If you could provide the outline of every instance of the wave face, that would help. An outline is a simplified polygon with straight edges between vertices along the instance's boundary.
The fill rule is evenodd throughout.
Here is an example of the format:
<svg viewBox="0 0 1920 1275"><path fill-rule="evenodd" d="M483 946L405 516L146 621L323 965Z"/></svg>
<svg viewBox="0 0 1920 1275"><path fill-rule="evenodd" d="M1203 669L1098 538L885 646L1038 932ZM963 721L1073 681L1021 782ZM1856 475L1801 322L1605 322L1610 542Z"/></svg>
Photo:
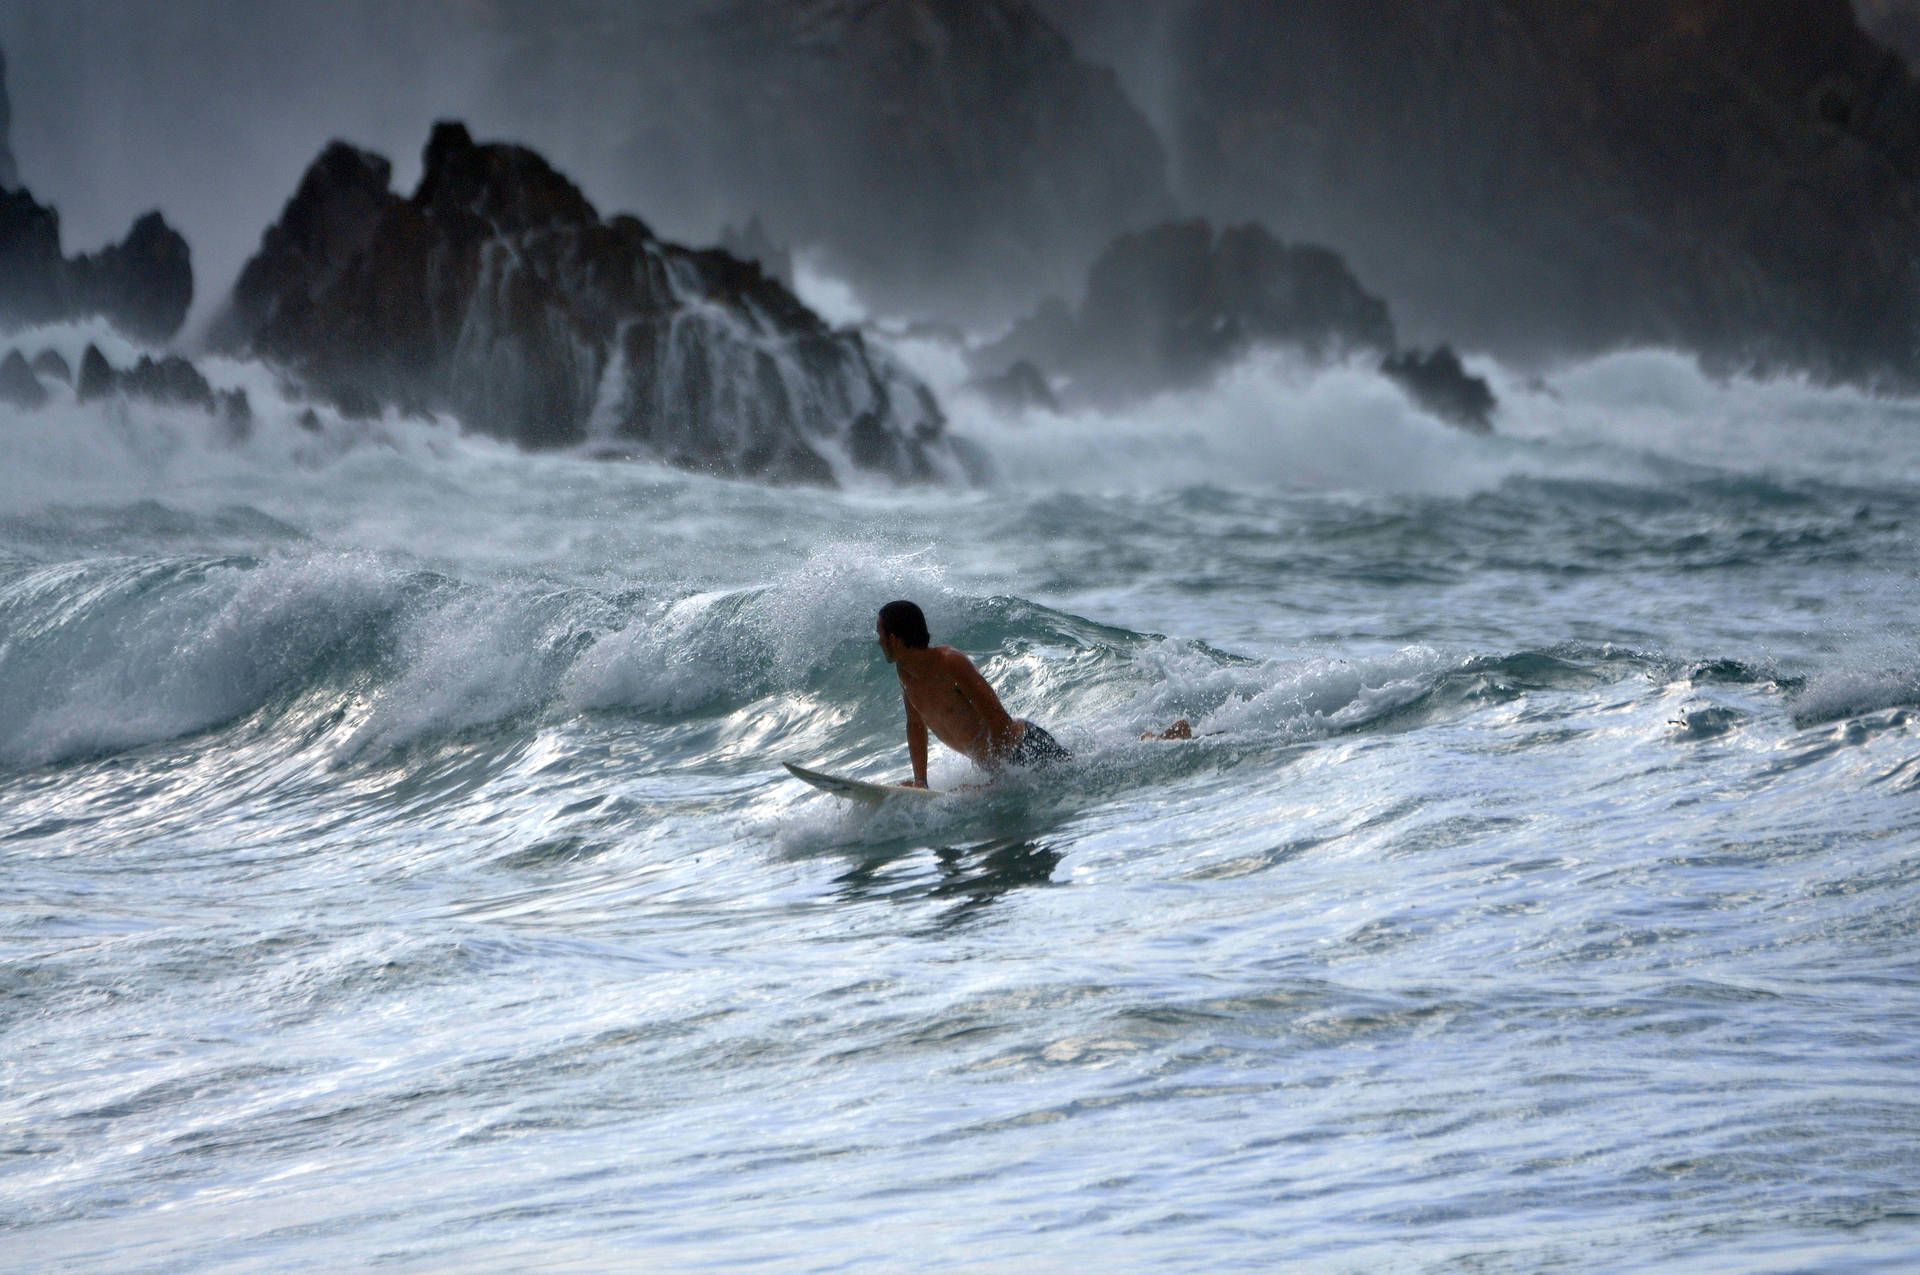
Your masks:
<svg viewBox="0 0 1920 1275"><path fill-rule="evenodd" d="M1428 418L1368 368L1250 359L1213 387L1109 413L1000 415L973 397L950 347L891 341L995 466L993 485L835 491L758 487L569 452L525 455L440 419L348 420L298 400L254 362L207 359L210 382L249 394L254 428L237 442L199 412L117 399L0 416L0 934L9 1069L0 1122L21 1135L0 1195L0 1266L244 1269L293 1260L312 1266L897 1265L902 1236L941 1265L1263 1265L1279 1250L1330 1270L1684 1266L1708 1227L1729 1266L1901 1264L1920 1109L1909 1097L1920 1013L1911 978L1920 657L1910 621L1920 493L1920 406L1788 381L1715 381L1667 352L1630 352L1531 380L1485 364L1504 405L1497 436L1472 438ZM992 783L936 748L937 802L853 809L783 778L782 758L881 780L907 772L901 701L871 635L879 604L913 597L1004 697L1074 752L1063 768ZM21 333L22 348L138 356L98 326ZM1183 717L1193 741L1141 739Z"/></svg>

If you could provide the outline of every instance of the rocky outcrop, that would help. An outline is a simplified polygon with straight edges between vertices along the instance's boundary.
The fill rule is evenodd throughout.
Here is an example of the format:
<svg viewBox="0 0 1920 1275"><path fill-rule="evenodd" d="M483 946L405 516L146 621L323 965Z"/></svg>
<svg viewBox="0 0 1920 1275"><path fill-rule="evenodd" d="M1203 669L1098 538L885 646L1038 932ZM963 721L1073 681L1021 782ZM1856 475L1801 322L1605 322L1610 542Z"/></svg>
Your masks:
<svg viewBox="0 0 1920 1275"><path fill-rule="evenodd" d="M143 355L132 367L115 370L96 345L90 343L83 352L75 385L76 399L82 403L117 396L162 405L194 408L220 419L232 439L243 436L253 421L251 406L244 390L216 390L187 358L171 354L158 359Z"/></svg>
<svg viewBox="0 0 1920 1275"><path fill-rule="evenodd" d="M231 442L243 437L253 421L251 407L244 389L216 390L190 361L178 355L142 356L131 368L115 369L97 346L89 342L82 355L76 377L56 350L44 349L30 363L19 349L11 349L0 361L0 401L28 411L45 406L50 398L46 382L73 385L76 400L83 403L117 397L164 405L198 409L218 419Z"/></svg>
<svg viewBox="0 0 1920 1275"><path fill-rule="evenodd" d="M18 349L10 349L0 363L0 401L16 408L32 410L45 405L49 397L48 392Z"/></svg>
<svg viewBox="0 0 1920 1275"><path fill-rule="evenodd" d="M82 354L75 383L77 399L83 402L105 397L113 393L116 386L116 373L97 346L90 343Z"/></svg>
<svg viewBox="0 0 1920 1275"><path fill-rule="evenodd" d="M102 314L127 335L151 343L164 343L177 332L192 301L193 288L190 250L184 238L166 223L159 211L150 211L136 220L124 242L70 261L68 271L68 305L72 315Z"/></svg>
<svg viewBox="0 0 1920 1275"><path fill-rule="evenodd" d="M1800 367L1827 377L1920 384L1920 91L1900 58L1863 35L1846 0L1767 5L1741 0L1463 0L1435 6L1423 0L1213 0L1183 8L1171 45L1176 164L1196 206L1218 217L1251 217L1339 248L1368 280L1391 296L1405 328L1521 357L1590 352L1638 342L1693 348L1725 366Z"/></svg>
<svg viewBox="0 0 1920 1275"><path fill-rule="evenodd" d="M1161 142L1106 68L1086 63L1027 0L657 0L645 5L598 5L594 22L567 27L542 19L495 86L503 109L558 123L574 136L602 139L596 168L665 225L704 236L759 209L775 211L783 239L824 249L828 265L879 311L972 319L1009 317L1048 292L1074 286L1099 248L1119 232L1172 214ZM572 91L581 76L592 77L594 94Z"/></svg>
<svg viewBox="0 0 1920 1275"><path fill-rule="evenodd" d="M192 271L188 244L156 211L138 218L126 240L94 254L68 259L61 254L58 212L39 204L25 188L0 192L0 326L20 326L102 315L131 338L162 344L178 330L192 299Z"/></svg>
<svg viewBox="0 0 1920 1275"><path fill-rule="evenodd" d="M1004 411L1024 412L1036 410L1059 413L1060 404L1045 376L1033 362L1023 358L1016 360L1001 373L973 378L968 384L990 403Z"/></svg>
<svg viewBox="0 0 1920 1275"><path fill-rule="evenodd" d="M1486 381L1467 372L1451 346L1443 345L1427 353L1409 350L1387 356L1380 365L1381 372L1397 384L1415 401L1441 418L1472 432L1489 433L1498 401Z"/></svg>
<svg viewBox="0 0 1920 1275"><path fill-rule="evenodd" d="M957 468L941 412L926 388L849 332L835 332L756 266L717 250L696 251L663 242L634 216L602 217L575 186L528 148L475 143L461 124L442 122L431 133L420 184L410 198L390 191L388 161L337 142L318 158L242 273L212 336L216 346L264 356L334 401L454 413L469 427L534 448L579 445L644 452L669 463L726 476L828 484L847 466L920 479Z"/></svg>
<svg viewBox="0 0 1920 1275"><path fill-rule="evenodd" d="M1203 381L1256 344L1285 344L1324 358L1352 348L1384 353L1394 349L1394 332L1386 303L1364 290L1336 254L1312 245L1287 245L1254 223L1216 231L1204 219L1165 224L1117 238L1092 266L1077 313L1058 300L1048 302L979 356L984 369L1000 370L1023 358L1070 377L1075 398L1105 405Z"/></svg>
<svg viewBox="0 0 1920 1275"><path fill-rule="evenodd" d="M0 328L103 315L129 337L159 344L171 338L183 322L193 294L191 259L187 242L154 210L137 219L125 241L96 253L69 259L62 254L58 212L40 204L18 182L17 170L7 143L11 115L4 83L4 57L0 55Z"/></svg>
<svg viewBox="0 0 1920 1275"><path fill-rule="evenodd" d="M1284 243L1257 223L1215 230L1204 219L1167 224L1117 238L1093 265L1078 312L1056 298L1048 300L1001 339L973 353L978 388L999 405L1029 406L1036 385L1049 403L1053 396L1040 367L1066 375L1073 399L1107 407L1161 391L1201 384L1256 347L1281 346L1320 362L1356 354L1379 359L1381 370L1422 406L1456 425L1487 431L1497 403L1487 382L1468 373L1448 346L1428 354L1399 350L1388 305L1361 285L1338 254L1317 245Z"/></svg>

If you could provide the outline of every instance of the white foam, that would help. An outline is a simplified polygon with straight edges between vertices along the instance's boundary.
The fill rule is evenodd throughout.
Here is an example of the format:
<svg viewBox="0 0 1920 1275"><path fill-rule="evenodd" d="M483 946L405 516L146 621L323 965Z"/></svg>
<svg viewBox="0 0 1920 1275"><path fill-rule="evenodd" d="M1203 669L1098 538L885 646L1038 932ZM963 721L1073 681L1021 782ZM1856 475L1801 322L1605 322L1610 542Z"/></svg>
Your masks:
<svg viewBox="0 0 1920 1275"><path fill-rule="evenodd" d="M841 544L813 554L804 564L763 588L741 591L705 592L678 599L625 629L602 638L577 661L562 682L562 694L579 709L635 708L645 711L685 712L729 693L759 694L798 687L822 670L844 663L853 647L870 647L877 607L894 598L908 595L921 604L935 630L958 624L962 600L945 585L941 571L917 555L890 554L865 545Z"/></svg>
<svg viewBox="0 0 1920 1275"><path fill-rule="evenodd" d="M1870 484L1891 477L1908 482L1920 480L1920 401L1877 395L1851 387L1821 385L1802 375L1713 377L1702 370L1696 357L1677 351L1651 349L1622 352L1571 364L1543 378L1519 377L1492 363L1483 365L1503 403L1499 429L1509 437L1551 443L1562 449L1592 449L1587 459L1632 479L1645 476L1644 462L1707 466L1734 474L1797 477Z"/></svg>
<svg viewBox="0 0 1920 1275"><path fill-rule="evenodd" d="M572 631L564 614L553 618L534 600L507 598L491 593L469 593L409 618L398 639L402 671L397 679L377 692L368 712L336 754L336 762L382 754L436 736L494 724L541 708L565 666L567 639Z"/></svg>
<svg viewBox="0 0 1920 1275"><path fill-rule="evenodd" d="M1810 477L1865 484L1890 476L1920 482L1920 402L1819 384L1802 375L1714 378L1691 355L1658 349L1627 351L1569 364L1545 376L1517 373L1486 357L1467 357L1467 370L1488 380L1500 400L1493 436L1476 436L1450 426L1417 405L1365 357L1323 366L1280 350L1255 351L1203 387L1160 394L1123 409L1011 410L995 406L970 387L965 359L951 341L893 336L884 343L940 392L956 433L984 444L1006 483L1081 490L1137 490L1205 484L1236 488L1393 491L1464 496L1520 475L1661 484L1675 478L1675 467L1708 467L1739 475Z"/></svg>
<svg viewBox="0 0 1920 1275"><path fill-rule="evenodd" d="M0 737L0 762L32 765L95 752L114 751L187 735L242 716L282 689L300 684L315 660L360 633L399 600L402 578L367 555L326 555L304 558L274 558L257 567L214 565L198 573L124 563L68 565L29 574L0 593L0 607L20 606L37 621L18 630L0 658L0 717L11 725Z"/></svg>
<svg viewBox="0 0 1920 1275"><path fill-rule="evenodd" d="M1002 481L1023 486L1080 490L1129 490L1200 485L1318 490L1376 489L1460 494L1495 484L1514 467L1501 445L1449 426L1411 403L1402 391L1363 360L1318 366L1279 350L1258 351L1230 367L1211 385L1157 395L1126 408L1008 411L995 407L955 378L953 354L936 342L897 342L895 352L940 389L957 434L979 441L993 457Z"/></svg>
<svg viewBox="0 0 1920 1275"><path fill-rule="evenodd" d="M867 321L871 312L851 283L829 272L821 249L804 246L793 253L794 292L810 309L835 328L857 326Z"/></svg>
<svg viewBox="0 0 1920 1275"><path fill-rule="evenodd" d="M10 462L0 469L0 510L22 513L58 505L155 498L191 503L197 491L215 505L229 500L233 484L301 480L363 450L427 461L443 453L460 441L457 423L445 418L426 420L390 414L371 420L347 420L331 408L302 400L272 369L256 361L207 356L196 365L215 391L244 391L253 417L239 439L229 423L196 407L169 405L115 395L82 404L73 385L50 384L48 405L30 413L0 405L0 442ZM46 348L60 352L76 376L86 346L96 344L114 367L122 369L160 351L130 342L101 320L41 326L16 333L5 343L30 355Z"/></svg>
<svg viewBox="0 0 1920 1275"><path fill-rule="evenodd" d="M1313 738L1375 718L1426 695L1438 675L1459 662L1457 657L1430 647L1414 646L1383 656L1348 660L1328 657L1229 662L1186 643L1165 641L1143 650L1136 659L1151 683L1126 721L1130 730L1157 726L1186 715L1196 732Z"/></svg>

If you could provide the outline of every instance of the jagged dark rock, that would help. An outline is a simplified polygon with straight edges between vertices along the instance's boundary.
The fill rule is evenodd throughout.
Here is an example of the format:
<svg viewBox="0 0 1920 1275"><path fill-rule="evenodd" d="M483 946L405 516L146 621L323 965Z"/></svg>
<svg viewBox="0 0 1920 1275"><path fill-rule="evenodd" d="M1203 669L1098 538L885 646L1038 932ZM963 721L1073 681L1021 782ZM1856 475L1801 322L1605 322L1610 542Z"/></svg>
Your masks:
<svg viewBox="0 0 1920 1275"><path fill-rule="evenodd" d="M1165 224L1118 238L1095 263L1078 313L1056 298L1047 300L1002 339L972 353L977 385L996 404L1017 408L1055 403L1041 366L1067 374L1075 400L1108 405L1203 382L1257 346L1284 346L1319 361L1361 352L1379 357L1381 369L1419 404L1451 423L1478 432L1489 431L1497 402L1487 382L1466 372L1452 348L1399 352L1389 306L1362 286L1338 255L1317 245L1285 244L1256 223L1215 232L1205 220Z"/></svg>
<svg viewBox="0 0 1920 1275"><path fill-rule="evenodd" d="M0 192L0 324L20 325L54 321L65 316L67 264L61 253L58 213L37 203L27 190L14 189Z"/></svg>
<svg viewBox="0 0 1920 1275"><path fill-rule="evenodd" d="M1424 355L1414 349L1390 355L1381 362L1380 371L1404 389L1413 400L1438 416L1471 432L1490 433L1497 400L1486 381L1467 372L1451 347L1443 345Z"/></svg>
<svg viewBox="0 0 1920 1275"><path fill-rule="evenodd" d="M119 330L139 340L161 344L170 339L182 324L193 297L193 282L190 253L186 240L166 223L159 211L151 211L137 218L124 242L106 247L100 253L75 258L69 263L68 308L73 315L99 314L108 318Z"/></svg>
<svg viewBox="0 0 1920 1275"><path fill-rule="evenodd" d="M11 113L5 86L5 59L0 53L0 328L101 315L135 339L157 343L169 340L181 325L192 299L191 257L187 242L154 210L137 219L123 243L70 260L62 255L58 212L40 204L19 184L17 168L8 144Z"/></svg>
<svg viewBox="0 0 1920 1275"><path fill-rule="evenodd" d="M718 250L694 251L663 242L634 216L603 218L572 183L522 146L475 143L461 124L442 122L431 133L420 184L411 198L390 192L388 161L336 142L322 153L242 274L212 337L217 348L249 351L280 364L315 393L351 411L377 404L405 411L451 411L470 427L535 448L583 444L644 449L669 463L724 475L799 482L830 482L832 452L900 478L930 478L951 454L938 406L913 377L869 350L857 333L835 333L760 267Z"/></svg>
<svg viewBox="0 0 1920 1275"><path fill-rule="evenodd" d="M1000 374L975 378L970 384L990 402L1003 410L1022 411L1037 409L1058 413L1060 406L1045 376L1034 363L1026 359L1017 359Z"/></svg>
<svg viewBox="0 0 1920 1275"><path fill-rule="evenodd" d="M30 366L34 373L42 378L56 380L65 384L71 384L73 377L72 369L64 358L58 351L48 348L40 351L32 360Z"/></svg>
<svg viewBox="0 0 1920 1275"><path fill-rule="evenodd" d="M156 211L139 217L125 241L94 254L68 259L61 254L58 213L22 189L0 192L0 324L24 325L101 315L128 335L147 342L164 342L178 330L192 299L192 271L188 244Z"/></svg>
<svg viewBox="0 0 1920 1275"><path fill-rule="evenodd" d="M49 397L46 389L34 374L27 361L18 349L10 349L4 358L0 360L0 401L25 410L33 410L45 405Z"/></svg>
<svg viewBox="0 0 1920 1275"><path fill-rule="evenodd" d="M212 414L217 406L212 387L194 365L182 356L170 355L157 360L143 355L133 367L115 375L115 390L126 395L162 404L197 407Z"/></svg>
<svg viewBox="0 0 1920 1275"><path fill-rule="evenodd" d="M1163 225L1117 238L1090 270L1085 297L1076 314L1057 299L1044 304L1000 341L981 351L975 362L996 376L1023 358L1072 377L1074 396L1105 404L1203 381L1256 344L1285 344L1323 358L1354 349L1388 353L1396 346L1387 304L1364 289L1336 254L1314 245L1287 245L1254 223L1215 231L1204 219Z"/></svg>
<svg viewBox="0 0 1920 1275"><path fill-rule="evenodd" d="M96 345L90 343L82 354L75 390L81 403L117 395L168 406L194 407L215 418L222 440L236 445L251 435L254 419L250 401L244 389L215 389L189 360L173 354L157 359L143 355L132 368L115 370Z"/></svg>
<svg viewBox="0 0 1920 1275"><path fill-rule="evenodd" d="M116 373L97 346L89 342L81 358L76 384L76 393L79 401L85 402L111 395L116 390L117 380Z"/></svg>

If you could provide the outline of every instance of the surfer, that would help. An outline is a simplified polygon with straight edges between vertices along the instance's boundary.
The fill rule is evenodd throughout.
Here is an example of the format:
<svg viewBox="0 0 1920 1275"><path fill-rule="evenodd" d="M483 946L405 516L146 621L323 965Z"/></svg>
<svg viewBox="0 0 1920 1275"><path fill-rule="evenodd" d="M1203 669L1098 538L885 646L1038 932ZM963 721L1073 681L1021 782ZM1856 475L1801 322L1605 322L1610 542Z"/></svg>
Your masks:
<svg viewBox="0 0 1920 1275"><path fill-rule="evenodd" d="M923 611L911 601L892 601L880 610L876 627L880 648L899 676L906 716L907 740L913 775L907 786L926 787L929 732L982 768L996 772L1007 766L1043 767L1070 759L1071 754L1042 728L1029 720L1012 718L993 689L965 654L948 645L932 646Z"/></svg>
<svg viewBox="0 0 1920 1275"><path fill-rule="evenodd" d="M924 614L916 604L902 600L889 603L879 611L876 627L878 641L885 658L895 666L902 690L912 777L905 786L926 787L929 732L982 768L994 772L1008 766L1043 768L1070 759L1072 754L1040 726L1028 719L1015 719L1006 711L992 687L964 654L950 645L932 646ZM1183 718L1165 731L1142 738L1192 739L1191 726Z"/></svg>

